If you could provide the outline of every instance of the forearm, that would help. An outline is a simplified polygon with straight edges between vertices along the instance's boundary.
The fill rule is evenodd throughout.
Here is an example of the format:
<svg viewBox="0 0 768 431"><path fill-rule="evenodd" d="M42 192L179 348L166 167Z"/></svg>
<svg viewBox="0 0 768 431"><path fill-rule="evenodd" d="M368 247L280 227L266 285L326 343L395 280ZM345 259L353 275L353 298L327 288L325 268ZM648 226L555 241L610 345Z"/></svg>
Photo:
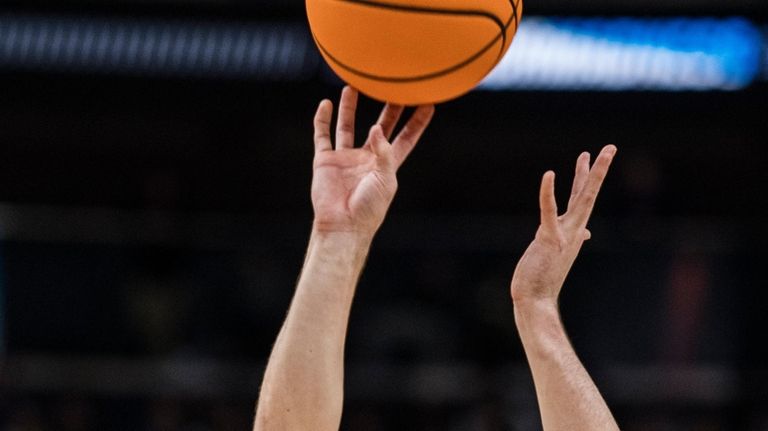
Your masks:
<svg viewBox="0 0 768 431"><path fill-rule="evenodd" d="M556 306L552 302L534 301L519 301L515 303L515 318L518 329L533 375L544 431L598 431L619 429L599 391L578 358L567 337Z"/></svg>
<svg viewBox="0 0 768 431"><path fill-rule="evenodd" d="M343 358L348 319L356 285L370 246L370 238L352 233L324 234L313 232L305 262L288 315L274 346L265 375L257 408L255 430L325 431L338 430L343 406Z"/></svg>

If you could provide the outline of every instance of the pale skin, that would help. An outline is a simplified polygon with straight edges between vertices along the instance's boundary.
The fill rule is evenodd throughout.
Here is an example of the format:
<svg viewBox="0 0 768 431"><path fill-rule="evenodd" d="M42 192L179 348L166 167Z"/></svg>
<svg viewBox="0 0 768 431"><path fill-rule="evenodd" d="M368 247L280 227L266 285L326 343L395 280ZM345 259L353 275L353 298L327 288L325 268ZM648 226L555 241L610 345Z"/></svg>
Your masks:
<svg viewBox="0 0 768 431"><path fill-rule="evenodd" d="M403 112L402 106L386 105L362 146L355 149L355 112L358 96L356 91L348 87L343 90L338 111L335 146L331 139L332 103L325 99L319 106L314 120L315 161L311 196L315 214L307 255L292 303L267 365L257 408L254 431L335 431L339 429L343 405L344 351L349 315L356 286L374 236L383 222L398 187L396 173L418 142L434 114L434 106L419 106L396 138L390 139ZM609 146L602 151L591 169L588 154L582 154L578 161L572 196L566 213L558 218L554 197L554 173L545 173L541 191L541 225L535 239L519 263L512 281L512 296L515 307L515 320L532 369L545 431L562 430L618 430L605 403L573 351L560 321L557 300L562 285L583 243L589 236L586 226L599 190L615 152L615 147Z"/></svg>
<svg viewBox="0 0 768 431"><path fill-rule="evenodd" d="M585 241L591 238L587 225L600 189L616 152L614 145L602 149L591 169L589 153L583 153L578 159L571 193L566 212L559 217L554 192L555 173L547 172L543 177L540 192L541 223L534 240L521 258L514 273L511 288L516 323L533 375L544 431L576 431L619 430L618 426L597 388L578 358L568 339L559 314L558 299L566 277Z"/></svg>
<svg viewBox="0 0 768 431"><path fill-rule="evenodd" d="M397 190L397 171L413 149L430 122L434 112L434 106L419 106L397 136L390 142L390 138L404 110L402 106L386 105L378 121L370 130L363 146L355 149L355 112L358 96L356 91L348 87L343 90L338 112L335 147L331 139L332 102L325 100L319 106L314 120L315 132L315 148L314 171L311 195L315 214L312 233L305 262L288 315L275 344L266 371L257 408L254 429L260 431L334 431L339 429L343 407L344 349L348 320L353 297L372 239L381 225Z"/></svg>

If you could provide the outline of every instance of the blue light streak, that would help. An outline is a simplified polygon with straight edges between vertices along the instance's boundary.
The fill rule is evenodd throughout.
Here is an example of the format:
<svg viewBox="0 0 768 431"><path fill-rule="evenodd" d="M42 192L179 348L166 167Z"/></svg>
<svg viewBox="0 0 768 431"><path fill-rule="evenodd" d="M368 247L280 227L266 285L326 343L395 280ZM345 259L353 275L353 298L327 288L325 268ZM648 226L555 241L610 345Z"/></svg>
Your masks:
<svg viewBox="0 0 768 431"><path fill-rule="evenodd" d="M739 90L751 84L759 75L762 44L762 37L757 27L744 18L675 18L671 19L605 18L530 18L523 22L508 55L480 87L487 89L608 90Z"/></svg>

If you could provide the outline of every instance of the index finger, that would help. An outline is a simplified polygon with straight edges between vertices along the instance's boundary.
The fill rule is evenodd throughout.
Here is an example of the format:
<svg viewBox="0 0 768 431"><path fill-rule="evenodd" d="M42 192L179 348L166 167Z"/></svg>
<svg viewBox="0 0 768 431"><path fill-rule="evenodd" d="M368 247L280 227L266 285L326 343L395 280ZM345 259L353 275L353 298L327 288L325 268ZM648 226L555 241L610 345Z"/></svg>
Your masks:
<svg viewBox="0 0 768 431"><path fill-rule="evenodd" d="M617 150L615 146L610 145L603 148L590 171L586 183L574 202L573 210L569 209L569 223L573 226L584 227L587 223L594 207L595 202L600 190Z"/></svg>
<svg viewBox="0 0 768 431"><path fill-rule="evenodd" d="M325 99L319 105L314 118L314 134L315 152L318 153L331 150L332 148L330 129L333 111L333 104L329 100Z"/></svg>

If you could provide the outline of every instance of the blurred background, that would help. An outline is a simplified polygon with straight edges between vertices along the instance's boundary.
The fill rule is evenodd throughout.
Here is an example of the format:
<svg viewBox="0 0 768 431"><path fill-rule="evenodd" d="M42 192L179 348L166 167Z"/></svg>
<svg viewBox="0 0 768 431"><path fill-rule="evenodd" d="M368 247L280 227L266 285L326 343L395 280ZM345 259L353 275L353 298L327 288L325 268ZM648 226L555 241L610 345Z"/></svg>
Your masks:
<svg viewBox="0 0 768 431"><path fill-rule="evenodd" d="M768 430L768 374L765 264L768 142L768 3L762 0L582 0L530 0L516 40L506 58L477 91L439 107L433 125L400 174L401 190L374 247L356 297L348 343L346 430L540 430L532 382L514 326L507 285L515 265L536 230L539 176L548 168L560 172L559 195L563 203L576 156L613 142L620 151L592 220L593 237L580 256L564 290L561 312L574 344L625 430ZM311 117L320 98L337 98L341 86L321 60L309 36L301 0L5 0L0 9L0 430L249 430L263 368L293 292L310 229ZM366 99L360 109L360 128L375 120L381 105Z"/></svg>

